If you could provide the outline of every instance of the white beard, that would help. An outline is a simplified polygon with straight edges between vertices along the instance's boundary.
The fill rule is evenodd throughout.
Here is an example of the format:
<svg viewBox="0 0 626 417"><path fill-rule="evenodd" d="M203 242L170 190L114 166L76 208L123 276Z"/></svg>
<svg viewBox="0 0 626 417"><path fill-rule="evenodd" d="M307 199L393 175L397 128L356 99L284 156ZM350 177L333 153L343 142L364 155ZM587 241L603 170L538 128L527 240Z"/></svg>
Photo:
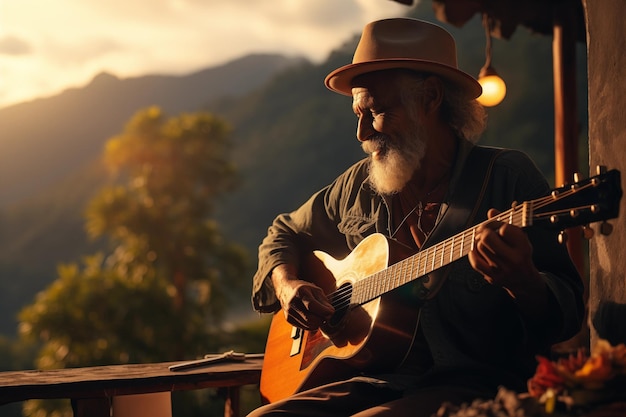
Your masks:
<svg viewBox="0 0 626 417"><path fill-rule="evenodd" d="M426 140L418 126L416 129L394 141L390 140L388 136L380 136L364 142L362 146L365 152L372 154L369 165L369 179L375 191L381 194L392 194L400 192L412 177L416 170L420 167L426 151Z"/></svg>

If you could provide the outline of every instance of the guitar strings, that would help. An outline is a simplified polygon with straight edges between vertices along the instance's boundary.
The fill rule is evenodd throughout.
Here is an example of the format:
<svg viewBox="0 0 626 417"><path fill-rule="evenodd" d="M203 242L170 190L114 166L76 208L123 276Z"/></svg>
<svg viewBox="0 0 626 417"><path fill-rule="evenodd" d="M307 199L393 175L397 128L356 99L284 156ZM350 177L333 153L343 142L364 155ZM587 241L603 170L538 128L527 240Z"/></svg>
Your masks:
<svg viewBox="0 0 626 417"><path fill-rule="evenodd" d="M352 283L352 291L350 285L342 286L336 291L330 294L332 303L336 309L340 309L348 307L353 294L361 288L372 289L368 284L375 282L380 274L376 273L360 280ZM452 239L447 239L439 244L415 255L419 258L418 263L420 263L422 257L428 259L432 252L443 251L444 255L446 251L446 246L449 242L452 250ZM474 243L469 239L462 239L463 244L460 249L460 253L467 253ZM509 216L509 212L517 218L521 216L520 209L514 211L510 210L500 215L500 219ZM373 295L365 298L357 304L361 304L377 297ZM463 233L464 236L472 233L481 224ZM495 219L491 219L488 221L495 221ZM393 269L393 265L388 268ZM434 260L434 256L431 258Z"/></svg>
<svg viewBox="0 0 626 417"><path fill-rule="evenodd" d="M361 288L371 289L370 283L375 281L381 273L375 273L349 285L342 286L337 290L328 295L331 300L331 304L338 310L349 307L353 294ZM500 214L497 218L489 219L462 233L463 235L472 234L480 225L484 224L508 217L514 216L519 219L522 215L520 208L523 206L518 206ZM436 252L442 245L445 254L445 246L448 242L452 243L452 237L442 242L415 255L419 258L418 263L420 263L422 257L428 258L431 251ZM463 244L460 249L460 253L467 253L474 243L468 239L463 239ZM369 297L362 297L365 299L358 302L359 305L377 297L373 295ZM395 268L392 264L388 269Z"/></svg>

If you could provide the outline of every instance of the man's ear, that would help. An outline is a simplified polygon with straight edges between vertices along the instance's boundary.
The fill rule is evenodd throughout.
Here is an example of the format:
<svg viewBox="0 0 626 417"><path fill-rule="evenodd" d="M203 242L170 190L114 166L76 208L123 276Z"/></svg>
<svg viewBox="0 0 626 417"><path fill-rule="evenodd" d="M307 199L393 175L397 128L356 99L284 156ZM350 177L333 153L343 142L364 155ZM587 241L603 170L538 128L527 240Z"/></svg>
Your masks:
<svg viewBox="0 0 626 417"><path fill-rule="evenodd" d="M444 88L441 79L435 76L428 76L424 81L423 107L425 112L430 113L438 111L443 101L444 92Z"/></svg>

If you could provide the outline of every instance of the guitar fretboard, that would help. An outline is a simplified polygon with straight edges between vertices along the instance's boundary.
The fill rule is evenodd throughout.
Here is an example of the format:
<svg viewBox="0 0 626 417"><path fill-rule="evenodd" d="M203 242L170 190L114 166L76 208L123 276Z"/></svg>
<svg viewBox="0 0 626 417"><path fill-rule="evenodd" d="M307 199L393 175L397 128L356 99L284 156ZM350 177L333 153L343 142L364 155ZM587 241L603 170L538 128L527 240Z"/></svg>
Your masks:
<svg viewBox="0 0 626 417"><path fill-rule="evenodd" d="M434 271L466 256L473 249L477 229L482 226L495 221L503 222L520 227L529 227L532 222L532 202L526 202L518 206L515 206L497 216L449 238L435 245L421 251L383 270L373 274L355 283L352 289L351 304L363 304L414 280L421 278Z"/></svg>

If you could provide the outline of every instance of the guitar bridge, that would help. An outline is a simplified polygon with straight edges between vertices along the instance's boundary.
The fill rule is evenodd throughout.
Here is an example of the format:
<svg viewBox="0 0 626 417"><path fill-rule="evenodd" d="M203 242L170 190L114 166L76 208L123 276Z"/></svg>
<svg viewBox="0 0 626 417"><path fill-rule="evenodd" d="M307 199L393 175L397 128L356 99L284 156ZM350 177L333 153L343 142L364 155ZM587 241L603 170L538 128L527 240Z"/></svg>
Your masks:
<svg viewBox="0 0 626 417"><path fill-rule="evenodd" d="M291 347L290 356L294 356L298 355L301 351L303 337L304 331L297 327L293 326L292 328L291 335L292 343Z"/></svg>

